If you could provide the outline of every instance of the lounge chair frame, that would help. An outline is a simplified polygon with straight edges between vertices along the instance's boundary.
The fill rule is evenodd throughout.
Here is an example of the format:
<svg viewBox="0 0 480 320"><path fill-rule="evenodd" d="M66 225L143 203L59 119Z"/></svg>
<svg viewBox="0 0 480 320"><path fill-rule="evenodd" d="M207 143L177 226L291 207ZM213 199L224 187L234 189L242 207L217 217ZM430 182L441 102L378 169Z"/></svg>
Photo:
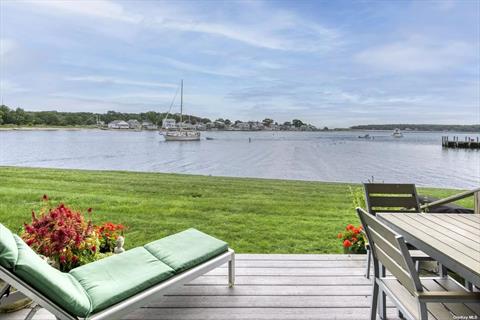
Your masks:
<svg viewBox="0 0 480 320"><path fill-rule="evenodd" d="M235 254L233 250L229 248L228 251L213 258L195 267L185 271L120 302L108 308L84 318L76 317L70 314L60 306L48 298L21 279L9 270L0 265L0 278L23 293L35 302L53 314L57 319L66 320L78 320L82 319L97 320L119 318L143 306L164 295L170 291L189 282L198 277L228 262L228 282L230 287L234 287L235 275Z"/></svg>

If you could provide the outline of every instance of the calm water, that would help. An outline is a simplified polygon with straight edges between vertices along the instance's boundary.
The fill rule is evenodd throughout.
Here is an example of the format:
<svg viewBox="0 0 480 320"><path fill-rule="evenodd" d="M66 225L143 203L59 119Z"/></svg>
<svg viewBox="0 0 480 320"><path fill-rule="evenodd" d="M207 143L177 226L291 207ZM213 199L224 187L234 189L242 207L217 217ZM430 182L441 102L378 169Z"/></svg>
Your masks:
<svg viewBox="0 0 480 320"><path fill-rule="evenodd" d="M396 139L390 136L390 132L369 133L376 138L372 140L357 139L361 132L203 132L202 137L211 137L215 140L203 140L199 142L164 142L157 132L124 132L116 131L85 130L81 131L0 131L0 165L42 167L169 172L227 176L352 182L363 182L374 176L375 181L414 183L423 186L470 188L480 185L480 150L446 150L441 147L441 133L405 133L404 138Z"/></svg>

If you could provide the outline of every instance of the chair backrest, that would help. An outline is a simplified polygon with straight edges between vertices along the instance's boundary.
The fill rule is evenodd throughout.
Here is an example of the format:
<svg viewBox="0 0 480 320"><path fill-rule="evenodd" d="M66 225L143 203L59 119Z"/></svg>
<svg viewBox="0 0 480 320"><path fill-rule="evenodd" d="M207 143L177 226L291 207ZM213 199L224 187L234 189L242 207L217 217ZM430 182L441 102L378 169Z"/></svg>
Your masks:
<svg viewBox="0 0 480 320"><path fill-rule="evenodd" d="M364 183L365 195L365 199L368 212L374 215L378 212L421 212L418 195L414 184L398 184L376 183Z"/></svg>
<svg viewBox="0 0 480 320"><path fill-rule="evenodd" d="M419 277L415 269L414 264L403 237L399 235L382 223L374 216L368 213L361 208L357 208L357 212L361 221L368 238L375 265L375 277L379 278L378 261L413 295L423 290Z"/></svg>

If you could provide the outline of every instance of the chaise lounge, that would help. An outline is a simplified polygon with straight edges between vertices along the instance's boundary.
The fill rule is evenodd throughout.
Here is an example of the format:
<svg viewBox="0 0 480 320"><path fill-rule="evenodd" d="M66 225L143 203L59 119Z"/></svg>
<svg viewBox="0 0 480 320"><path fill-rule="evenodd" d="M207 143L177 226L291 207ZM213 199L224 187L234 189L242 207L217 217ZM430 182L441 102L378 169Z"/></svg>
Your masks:
<svg viewBox="0 0 480 320"><path fill-rule="evenodd" d="M32 250L22 239L0 224L0 278L52 313L59 319L107 319L118 318L143 306L165 294L170 290L188 282L227 262L229 273L229 285L234 286L234 251L228 248L228 244L193 228L104 259L75 268L66 274L52 267Z"/></svg>

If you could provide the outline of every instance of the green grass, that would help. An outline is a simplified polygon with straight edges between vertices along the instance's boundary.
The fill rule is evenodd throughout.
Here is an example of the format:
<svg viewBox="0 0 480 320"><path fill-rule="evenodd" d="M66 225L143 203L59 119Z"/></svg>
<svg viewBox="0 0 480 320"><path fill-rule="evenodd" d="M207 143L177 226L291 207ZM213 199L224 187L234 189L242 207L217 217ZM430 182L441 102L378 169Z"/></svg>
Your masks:
<svg viewBox="0 0 480 320"><path fill-rule="evenodd" d="M127 225L126 248L134 247L191 227L196 228L228 242L239 253L340 253L342 249L336 235L348 223L359 223L354 211L349 186L360 189L360 185L336 183L216 177L204 176L150 173L45 169L0 167L0 222L17 232L24 222L30 222L31 210L40 208L42 194L48 194L53 203L63 202L77 209L85 210L92 206L94 224L110 221ZM459 190L421 189L421 193L442 197L457 193ZM472 200L465 200L463 204L472 208Z"/></svg>

